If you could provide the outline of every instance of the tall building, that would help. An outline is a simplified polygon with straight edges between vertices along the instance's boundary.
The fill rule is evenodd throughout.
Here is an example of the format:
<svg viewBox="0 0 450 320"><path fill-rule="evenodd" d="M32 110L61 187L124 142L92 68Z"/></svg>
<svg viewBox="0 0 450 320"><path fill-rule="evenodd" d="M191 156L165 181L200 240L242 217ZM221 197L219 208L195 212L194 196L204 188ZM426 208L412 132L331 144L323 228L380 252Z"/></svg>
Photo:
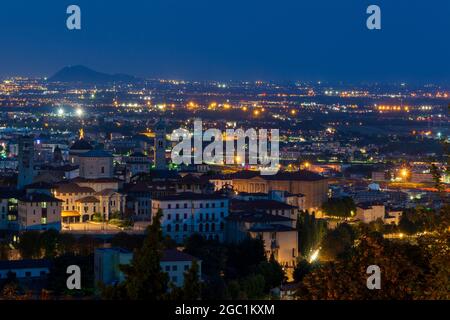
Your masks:
<svg viewBox="0 0 450 320"><path fill-rule="evenodd" d="M188 192L190 193L182 193L168 196L154 197L152 200L152 216L156 216L158 210L162 210L162 215L161 222L163 234L169 236L178 243L182 243L187 238L196 232L205 238L205 239L223 241L224 237L225 219L229 213L229 199L215 194L208 195Z"/></svg>
<svg viewBox="0 0 450 320"><path fill-rule="evenodd" d="M165 139L166 131L165 124L163 120L160 120L156 123L155 128L155 134L154 155L154 159L155 169L160 170L165 170L166 168L166 160L165 156L166 144L166 137Z"/></svg>
<svg viewBox="0 0 450 320"><path fill-rule="evenodd" d="M79 174L81 178L91 179L106 178L113 178L113 158L112 154L104 150L92 150L87 152L83 153L78 156L78 160L80 168Z"/></svg>
<svg viewBox="0 0 450 320"><path fill-rule="evenodd" d="M17 188L22 189L26 185L33 183L34 171L34 140L32 136L24 136L19 138L18 169L18 175Z"/></svg>
<svg viewBox="0 0 450 320"><path fill-rule="evenodd" d="M69 154L69 159L70 163L74 165L78 165L79 163L79 156L84 153L91 151L93 148L89 142L84 139L84 130L80 128L79 140L78 140L70 147Z"/></svg>
<svg viewBox="0 0 450 320"><path fill-rule="evenodd" d="M274 190L287 192L291 194L300 194L304 195L303 208L318 214L322 205L328 199L328 179L318 174L304 170L294 172L283 172L281 171L274 175L261 175L256 171L241 171L234 174L231 177L234 190L239 192L256 193L269 193Z"/></svg>

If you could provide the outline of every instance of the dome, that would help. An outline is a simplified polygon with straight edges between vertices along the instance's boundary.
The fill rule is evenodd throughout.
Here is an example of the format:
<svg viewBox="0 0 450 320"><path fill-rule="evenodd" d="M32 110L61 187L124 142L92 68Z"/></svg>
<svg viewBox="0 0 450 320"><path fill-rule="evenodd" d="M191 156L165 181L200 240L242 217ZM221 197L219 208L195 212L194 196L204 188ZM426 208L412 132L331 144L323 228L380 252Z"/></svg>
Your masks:
<svg viewBox="0 0 450 320"><path fill-rule="evenodd" d="M70 150L75 150L86 151L93 150L93 148L90 143L83 139L81 139L77 141L70 147Z"/></svg>

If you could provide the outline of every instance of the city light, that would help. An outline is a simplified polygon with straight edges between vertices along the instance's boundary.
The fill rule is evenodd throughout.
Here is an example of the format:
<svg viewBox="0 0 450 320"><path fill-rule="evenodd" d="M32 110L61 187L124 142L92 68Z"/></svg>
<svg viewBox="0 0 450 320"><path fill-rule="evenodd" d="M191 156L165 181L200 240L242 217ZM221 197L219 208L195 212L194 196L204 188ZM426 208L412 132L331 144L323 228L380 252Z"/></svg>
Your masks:
<svg viewBox="0 0 450 320"><path fill-rule="evenodd" d="M81 117L84 113L84 112L81 108L77 108L75 112L77 116Z"/></svg>
<svg viewBox="0 0 450 320"><path fill-rule="evenodd" d="M60 108L59 108L57 112L59 116L63 116L64 114L64 109Z"/></svg>
<svg viewBox="0 0 450 320"><path fill-rule="evenodd" d="M317 260L318 258L320 249L316 249L310 256L309 259L309 263L311 263Z"/></svg>
<svg viewBox="0 0 450 320"><path fill-rule="evenodd" d="M404 179L408 177L409 175L409 170L405 168L404 168L402 169L401 169L400 173L401 175Z"/></svg>

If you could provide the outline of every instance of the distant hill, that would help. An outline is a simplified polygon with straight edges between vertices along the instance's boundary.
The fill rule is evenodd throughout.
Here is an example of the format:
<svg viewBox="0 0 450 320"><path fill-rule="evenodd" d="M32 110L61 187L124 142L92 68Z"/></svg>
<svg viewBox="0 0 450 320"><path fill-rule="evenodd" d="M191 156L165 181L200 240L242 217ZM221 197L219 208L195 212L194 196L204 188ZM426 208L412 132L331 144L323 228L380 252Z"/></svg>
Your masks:
<svg viewBox="0 0 450 320"><path fill-rule="evenodd" d="M69 66L65 67L53 75L52 77L48 78L48 82L64 82L99 83L111 83L116 82L133 83L141 80L136 77L124 74L110 74L102 73L80 65L75 66Z"/></svg>

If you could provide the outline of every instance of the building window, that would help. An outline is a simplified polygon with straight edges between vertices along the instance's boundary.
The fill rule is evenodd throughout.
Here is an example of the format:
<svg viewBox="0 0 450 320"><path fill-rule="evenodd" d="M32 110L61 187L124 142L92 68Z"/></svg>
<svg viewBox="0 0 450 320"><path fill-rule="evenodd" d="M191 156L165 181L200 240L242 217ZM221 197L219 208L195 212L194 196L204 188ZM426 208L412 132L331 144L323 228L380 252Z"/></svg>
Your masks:
<svg viewBox="0 0 450 320"><path fill-rule="evenodd" d="M187 224L184 224L183 227L183 231L186 232L187 230Z"/></svg>
<svg viewBox="0 0 450 320"><path fill-rule="evenodd" d="M173 276L172 278L172 282L177 282L177 276Z"/></svg>
<svg viewBox="0 0 450 320"><path fill-rule="evenodd" d="M177 265L173 265L172 267L172 271L177 271Z"/></svg>
<svg viewBox="0 0 450 320"><path fill-rule="evenodd" d="M101 167L101 173L104 174L105 172L105 168L103 167Z"/></svg>
<svg viewBox="0 0 450 320"><path fill-rule="evenodd" d="M25 276L27 277L31 277L31 272L27 271L26 273L25 271Z"/></svg>
<svg viewBox="0 0 450 320"><path fill-rule="evenodd" d="M171 232L171 225L169 225L171 224L167 225L167 232Z"/></svg>
<svg viewBox="0 0 450 320"><path fill-rule="evenodd" d="M188 208L188 204L186 203L184 203L184 208Z"/></svg>
<svg viewBox="0 0 450 320"><path fill-rule="evenodd" d="M169 272L170 270L170 266L168 265L166 266L165 267L165 271Z"/></svg>
<svg viewBox="0 0 450 320"><path fill-rule="evenodd" d="M179 209L179 204L176 204L176 209Z"/></svg>
<svg viewBox="0 0 450 320"><path fill-rule="evenodd" d="M179 226L177 223L175 226L175 232L178 232L179 230Z"/></svg>

